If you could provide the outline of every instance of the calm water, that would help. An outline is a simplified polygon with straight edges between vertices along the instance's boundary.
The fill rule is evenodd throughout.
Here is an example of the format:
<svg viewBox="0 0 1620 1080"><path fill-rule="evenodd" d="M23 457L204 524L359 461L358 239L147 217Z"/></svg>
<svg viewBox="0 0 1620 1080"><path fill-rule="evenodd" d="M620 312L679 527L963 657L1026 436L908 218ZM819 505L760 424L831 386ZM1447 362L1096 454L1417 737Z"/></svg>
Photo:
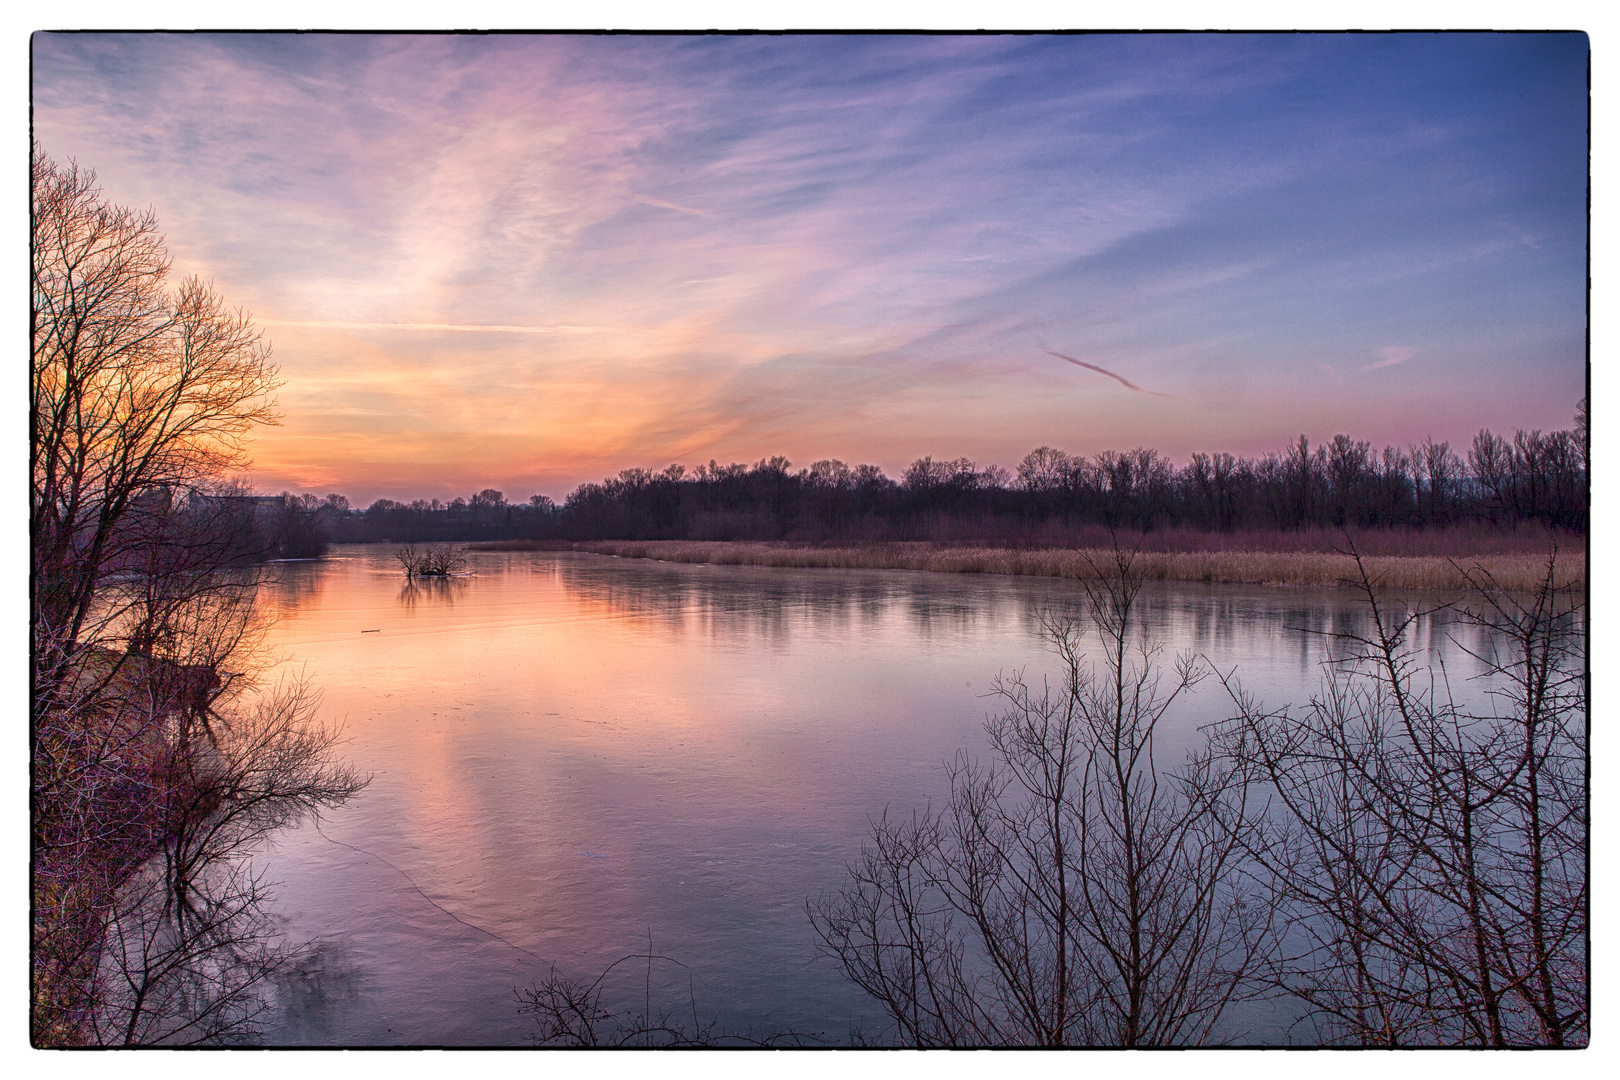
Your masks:
<svg viewBox="0 0 1620 1080"><path fill-rule="evenodd" d="M945 761L961 748L980 753L992 679L1022 668L1032 680L1049 667L1037 620L1043 609L1075 609L1079 589L1062 581L981 576L689 566L570 553L473 553L470 578L406 588L386 546L341 547L325 562L283 565L270 648L324 691L323 716L344 722L346 756L375 778L356 801L279 837L261 859L291 937L318 943L305 964L278 987L269 1043L525 1045L534 1029L515 994L552 971L588 981L623 955L652 950L671 960L620 966L607 984L614 1004L652 1004L755 1035L790 1028L843 1042L853 1026L881 1027L881 1014L817 952L804 900L839 885L874 816L943 800ZM1271 705L1304 700L1318 687L1325 643L1288 627L1328 630L1362 626L1364 615L1346 593L1182 585L1149 589L1142 610L1167 652L1201 651ZM1227 707L1223 690L1211 679L1177 712L1159 750L1175 761ZM1415 641L1460 680L1477 669L1437 617L1422 624Z"/></svg>

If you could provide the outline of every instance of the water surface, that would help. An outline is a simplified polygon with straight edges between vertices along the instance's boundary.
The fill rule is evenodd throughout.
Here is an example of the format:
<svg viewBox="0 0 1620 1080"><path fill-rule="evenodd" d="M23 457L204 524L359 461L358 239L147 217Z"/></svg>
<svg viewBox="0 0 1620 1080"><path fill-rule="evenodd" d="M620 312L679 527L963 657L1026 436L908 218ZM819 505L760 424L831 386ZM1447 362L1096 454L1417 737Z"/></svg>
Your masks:
<svg viewBox="0 0 1620 1080"><path fill-rule="evenodd" d="M471 553L471 576L409 587L385 546L345 546L320 563L287 564L269 599L280 615L268 646L324 692L323 716L344 723L344 755L375 778L354 802L279 837L262 859L290 935L317 946L277 991L267 1042L336 1045L525 1045L535 1030L515 994L553 971L588 981L621 956L651 949L671 960L621 966L609 982L613 1002L667 1008L746 1034L790 1029L844 1042L853 1027L881 1028L882 1014L817 951L804 901L840 884L874 817L942 802L946 763L959 749L982 754L992 680L1021 670L1033 681L1051 668L1040 634L1040 614L1077 610L1079 586L1058 580L893 571L790 570L670 564L576 553ZM1272 706L1306 699L1318 688L1329 639L1306 633L1365 629L1365 613L1348 592L1159 584L1145 591L1141 612L1168 652L1202 652ZM1175 761L1230 704L1211 679L1171 715L1159 752ZM1413 642L1463 686L1478 666L1450 640L1460 629L1440 615L1419 624Z"/></svg>

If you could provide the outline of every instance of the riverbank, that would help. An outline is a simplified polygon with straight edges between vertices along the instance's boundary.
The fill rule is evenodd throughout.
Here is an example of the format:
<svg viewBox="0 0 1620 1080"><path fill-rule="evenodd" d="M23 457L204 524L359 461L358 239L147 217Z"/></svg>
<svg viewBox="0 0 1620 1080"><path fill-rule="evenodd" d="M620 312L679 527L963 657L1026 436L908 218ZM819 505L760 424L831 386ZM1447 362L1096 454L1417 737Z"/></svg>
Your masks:
<svg viewBox="0 0 1620 1080"><path fill-rule="evenodd" d="M898 569L953 573L975 573L1084 579L1092 577L1113 558L1107 548L1057 549L1020 549L904 543L858 544L837 546L739 541L603 541L565 542L520 540L467 545L471 551L571 550L672 562L795 568ZM1257 550L1143 551L1135 554L1135 566L1150 580L1300 587L1337 587L1355 583L1355 561L1348 555L1334 552ZM1465 588L1464 572L1479 568L1492 576L1501 587L1513 591L1534 589L1546 574L1546 552L1497 552L1474 555L1364 555L1363 562L1370 575L1383 587L1403 591L1456 591ZM1558 583L1585 585L1584 551L1559 549Z"/></svg>

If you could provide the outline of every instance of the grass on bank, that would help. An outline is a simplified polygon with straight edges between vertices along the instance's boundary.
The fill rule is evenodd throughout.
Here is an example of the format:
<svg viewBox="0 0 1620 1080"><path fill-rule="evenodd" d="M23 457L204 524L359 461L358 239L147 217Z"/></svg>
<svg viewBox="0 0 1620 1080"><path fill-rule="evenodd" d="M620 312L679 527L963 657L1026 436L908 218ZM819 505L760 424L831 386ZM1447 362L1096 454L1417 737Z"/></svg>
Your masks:
<svg viewBox="0 0 1620 1080"><path fill-rule="evenodd" d="M951 573L975 573L1084 579L1096 576L1091 564L1106 565L1107 544L1072 549L959 546L903 542L822 546L784 542L712 541L603 541L567 542L518 540L467 545L472 550L498 551L556 549L674 562L794 568L897 569ZM1351 556L1333 551L1250 548L1198 549L1187 543L1196 533L1175 537L1184 549L1175 550L1161 538L1158 551L1141 544L1135 565L1148 580L1305 587L1336 587L1352 581L1357 573ZM1551 541L1544 537L1520 550L1498 542L1493 550L1470 552L1460 536L1451 538L1457 551L1432 550L1445 547L1430 535L1412 546L1431 549L1422 553L1390 552L1397 544L1357 544L1369 572L1385 589L1449 591L1466 587L1462 572L1478 567L1492 575L1502 589L1531 590L1542 582ZM1576 538L1565 538L1558 557L1559 584L1585 584L1585 558ZM1232 538L1204 536L1206 541Z"/></svg>

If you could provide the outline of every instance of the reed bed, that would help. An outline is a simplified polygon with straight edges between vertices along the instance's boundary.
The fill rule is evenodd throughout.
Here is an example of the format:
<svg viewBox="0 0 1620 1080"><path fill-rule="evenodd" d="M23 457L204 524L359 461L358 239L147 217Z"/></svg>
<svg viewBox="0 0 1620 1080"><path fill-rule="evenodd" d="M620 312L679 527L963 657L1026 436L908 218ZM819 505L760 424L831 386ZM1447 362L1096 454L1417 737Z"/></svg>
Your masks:
<svg viewBox="0 0 1620 1080"><path fill-rule="evenodd" d="M802 536L787 534L785 541L838 547L901 541L920 541L941 548L1071 549L1112 549L1116 540L1122 548L1147 552L1312 552L1331 554L1345 549L1347 532L1342 528L1313 527L1293 529L1249 528L1215 531L1186 526L1163 527L1145 532L1124 528L1113 530L1099 524L1009 523L1004 520L966 521L943 517L928 522L922 535ZM1473 522L1433 527L1352 527L1348 534L1362 555L1423 556L1460 559L1502 554L1543 555L1555 542L1562 548L1578 549L1584 542L1584 535L1550 529L1531 521L1504 528Z"/></svg>
<svg viewBox="0 0 1620 1080"><path fill-rule="evenodd" d="M920 543L896 543L850 546L813 546L784 543L707 541L591 541L571 544L573 550L670 562L800 568L897 569L951 573L978 573L1083 579L1092 577L1113 558L1111 549L1017 549L986 547L943 547ZM1138 551L1134 562L1147 579L1157 580L1299 587L1339 587L1355 583L1356 570L1353 558L1336 552L1220 551ZM1367 555L1362 560L1373 579L1386 588L1404 591L1457 591L1465 586L1463 573L1476 567L1490 573L1501 587L1514 591L1537 588L1546 573L1546 553L1462 557ZM1585 560L1582 551L1559 551L1559 584L1585 585Z"/></svg>

